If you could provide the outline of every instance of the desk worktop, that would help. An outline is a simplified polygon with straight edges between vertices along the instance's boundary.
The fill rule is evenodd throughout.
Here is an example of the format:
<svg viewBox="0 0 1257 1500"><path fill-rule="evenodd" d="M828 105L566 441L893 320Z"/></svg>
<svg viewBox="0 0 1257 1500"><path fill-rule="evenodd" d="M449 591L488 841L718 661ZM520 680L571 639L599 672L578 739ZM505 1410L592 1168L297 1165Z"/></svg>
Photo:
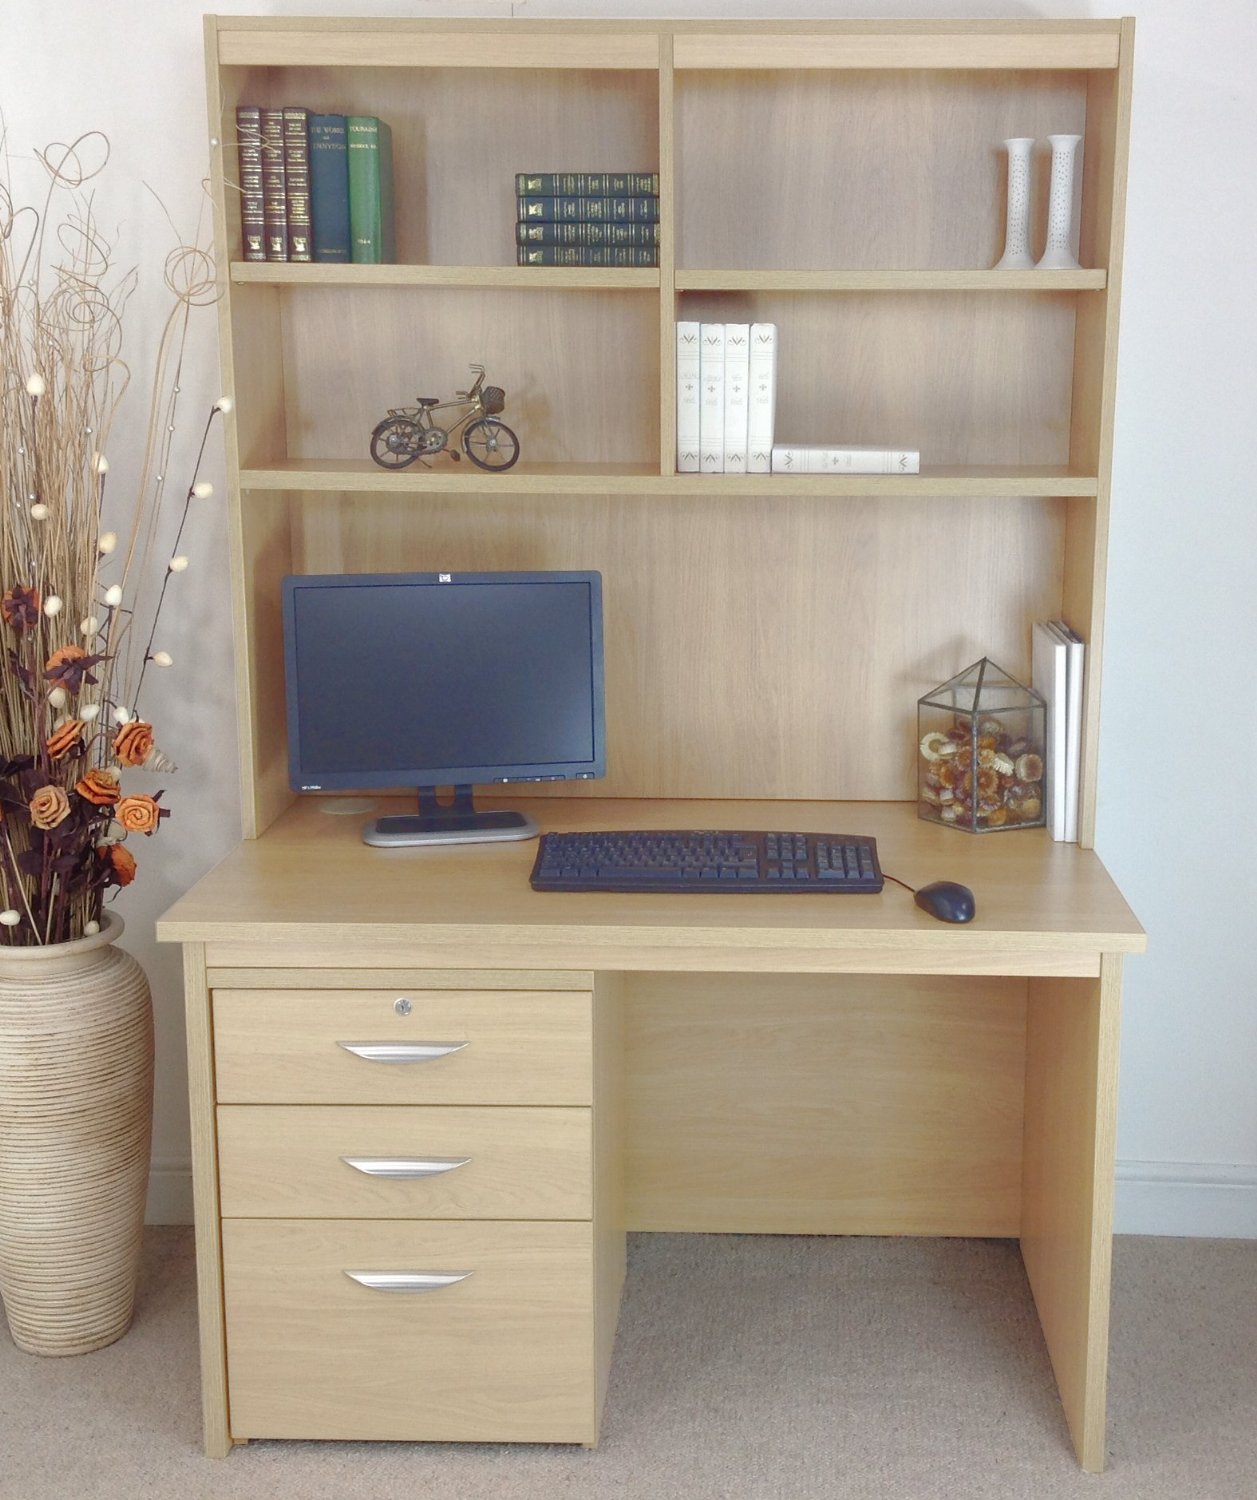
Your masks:
<svg viewBox="0 0 1257 1500"><path fill-rule="evenodd" d="M1095 853L1054 841L1042 829L976 837L920 821L912 804L795 802L513 799L546 830L641 828L761 828L873 835L883 870L916 887L938 879L958 880L974 890L978 916L964 927L941 923L916 907L909 892L889 881L880 895L772 894L537 893L528 885L536 841L380 850L361 843L361 825L381 812L409 810L406 802L364 800L348 813L324 810L347 805L306 798L295 805L259 839L243 843L168 911L157 926L160 940L319 949L366 946L382 960L390 949L431 962L474 948L477 961L626 969L720 969L720 954L736 950L737 969L822 971L1094 974L1101 954L1143 951L1144 933Z"/></svg>

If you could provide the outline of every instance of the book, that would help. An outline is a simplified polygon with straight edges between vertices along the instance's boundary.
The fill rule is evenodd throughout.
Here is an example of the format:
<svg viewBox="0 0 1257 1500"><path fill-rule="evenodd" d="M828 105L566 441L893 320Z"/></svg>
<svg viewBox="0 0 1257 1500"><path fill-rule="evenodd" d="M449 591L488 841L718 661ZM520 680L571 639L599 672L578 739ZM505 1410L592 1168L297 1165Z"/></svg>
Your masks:
<svg viewBox="0 0 1257 1500"><path fill-rule="evenodd" d="M724 453L724 377L725 325L718 323L700 323L700 396L699 409L700 471L706 473L723 473Z"/></svg>
<svg viewBox="0 0 1257 1500"><path fill-rule="evenodd" d="M522 245L588 246L659 246L660 228L659 224L574 221L560 222L518 222L516 226L516 242Z"/></svg>
<svg viewBox="0 0 1257 1500"><path fill-rule="evenodd" d="M676 325L676 406L677 472L698 472L700 467L700 408L699 403L700 381L700 324L695 321L678 321Z"/></svg>
<svg viewBox="0 0 1257 1500"><path fill-rule="evenodd" d="M283 147L283 111L276 108L261 108L260 114L261 160L264 212L265 259L269 261L286 261L288 256L287 205Z"/></svg>
<svg viewBox="0 0 1257 1500"><path fill-rule="evenodd" d="M899 473L916 474L920 470L919 451L914 450L816 445L774 445L771 450L771 473L827 474L857 474L868 475Z"/></svg>
<svg viewBox="0 0 1257 1500"><path fill-rule="evenodd" d="M391 128L376 117L348 116L346 121L351 257L353 264L391 264L394 259L393 167Z"/></svg>
<svg viewBox="0 0 1257 1500"><path fill-rule="evenodd" d="M311 213L312 223L312 256L315 263L348 263L351 259L346 117L342 115L310 113L308 121Z"/></svg>
<svg viewBox="0 0 1257 1500"><path fill-rule="evenodd" d="M639 195L591 196L519 195L517 199L517 220L524 222L547 222L584 221L657 223L659 218L659 202L656 197Z"/></svg>
<svg viewBox="0 0 1257 1500"><path fill-rule="evenodd" d="M1046 769L1044 778L1046 823L1054 840L1064 841L1066 837L1066 792L1065 788L1067 685L1067 651L1065 641L1045 622L1035 622L1032 633L1032 687L1044 700L1046 707L1045 741L1044 754Z"/></svg>
<svg viewBox="0 0 1257 1500"><path fill-rule="evenodd" d="M609 246L517 246L517 264L522 265L555 266L658 267L659 251L653 247Z"/></svg>
<svg viewBox="0 0 1257 1500"><path fill-rule="evenodd" d="M304 262L311 260L311 218L308 129L308 111L302 107L286 106L282 110L287 230L287 259Z"/></svg>
<svg viewBox="0 0 1257 1500"><path fill-rule="evenodd" d="M569 196L610 195L657 196L659 192L659 175L655 172L610 173L604 172L567 172L561 173L515 174L516 195Z"/></svg>
<svg viewBox="0 0 1257 1500"><path fill-rule="evenodd" d="M1085 669L1085 647L1081 638L1062 619L1049 622L1066 645L1065 777L1064 782L1065 810L1065 841L1076 841L1078 837L1081 763L1081 739Z"/></svg>
<svg viewBox="0 0 1257 1500"><path fill-rule="evenodd" d="M239 185L241 197L242 252L244 261L262 261L266 259L265 222L262 171L261 111L258 106L240 105L236 110Z"/></svg>
<svg viewBox="0 0 1257 1500"><path fill-rule="evenodd" d="M723 469L725 473L742 474L747 473L748 442L750 324L725 324L724 405L724 448Z"/></svg>
<svg viewBox="0 0 1257 1500"><path fill-rule="evenodd" d="M747 473L770 473L772 468L771 459L775 425L777 349L777 326L771 323L750 324L748 432Z"/></svg>

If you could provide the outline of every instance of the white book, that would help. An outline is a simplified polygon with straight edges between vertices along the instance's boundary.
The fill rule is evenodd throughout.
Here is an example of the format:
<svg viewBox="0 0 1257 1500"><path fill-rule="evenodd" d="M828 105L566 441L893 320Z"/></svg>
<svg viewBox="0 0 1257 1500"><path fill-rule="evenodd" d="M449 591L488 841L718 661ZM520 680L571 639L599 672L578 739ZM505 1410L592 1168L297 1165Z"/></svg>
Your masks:
<svg viewBox="0 0 1257 1500"><path fill-rule="evenodd" d="M750 324L750 395L748 411L748 448L747 473L771 473L771 454L775 429L778 330L774 323Z"/></svg>
<svg viewBox="0 0 1257 1500"><path fill-rule="evenodd" d="M1078 837L1081 757L1081 737L1085 664L1085 646L1080 637L1061 619L1050 623L1066 645L1067 661L1066 678L1065 811L1066 841L1076 841Z"/></svg>
<svg viewBox="0 0 1257 1500"><path fill-rule="evenodd" d="M1065 793L1067 687L1067 652L1065 643L1047 623L1036 622L1032 634L1032 685L1046 703L1045 749L1046 771L1045 776L1046 818L1053 840L1066 840Z"/></svg>
<svg viewBox="0 0 1257 1500"><path fill-rule="evenodd" d="M863 447L836 447L820 445L774 445L771 450L771 472L776 473L828 474L917 474L920 470L920 455L918 450L890 449Z"/></svg>
<svg viewBox="0 0 1257 1500"><path fill-rule="evenodd" d="M742 474L747 472L748 446L748 409L750 324L726 324L724 380L725 404L724 427L724 469L725 473Z"/></svg>
<svg viewBox="0 0 1257 1500"><path fill-rule="evenodd" d="M701 323L700 328L700 468L703 473L722 473L724 464L724 338L725 328L723 324Z"/></svg>
<svg viewBox="0 0 1257 1500"><path fill-rule="evenodd" d="M699 407L700 379L700 324L696 321L677 321L676 328L676 430L677 447L676 464L678 472L698 472L700 465L700 411Z"/></svg>

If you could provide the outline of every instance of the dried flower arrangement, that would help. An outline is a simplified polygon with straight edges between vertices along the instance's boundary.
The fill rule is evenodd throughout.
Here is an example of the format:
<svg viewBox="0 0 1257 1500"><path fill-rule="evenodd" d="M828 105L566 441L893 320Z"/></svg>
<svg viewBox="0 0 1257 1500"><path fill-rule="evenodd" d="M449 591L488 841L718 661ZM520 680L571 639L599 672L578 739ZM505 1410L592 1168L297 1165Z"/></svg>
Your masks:
<svg viewBox="0 0 1257 1500"><path fill-rule="evenodd" d="M211 407L147 634L136 628L143 578L152 574L180 387L178 383L190 311L216 298L212 265L206 251L181 244L166 260L165 281L173 302L159 341L128 534L102 530L110 432L130 375L120 356L122 313L137 283L137 272L116 273L85 187L108 163L108 141L96 132L36 154L44 177L39 202L16 204L7 160L0 181L0 663L0 944L28 946L61 942L98 932L107 893L134 880L137 862L127 844L132 835L153 835L166 815L161 791L133 790L123 784L124 772L170 772L175 766L158 748L140 705L146 668L170 666L170 654L154 648L168 584L188 566L179 548L191 505L213 491L197 478L213 419L231 406L225 398Z"/></svg>

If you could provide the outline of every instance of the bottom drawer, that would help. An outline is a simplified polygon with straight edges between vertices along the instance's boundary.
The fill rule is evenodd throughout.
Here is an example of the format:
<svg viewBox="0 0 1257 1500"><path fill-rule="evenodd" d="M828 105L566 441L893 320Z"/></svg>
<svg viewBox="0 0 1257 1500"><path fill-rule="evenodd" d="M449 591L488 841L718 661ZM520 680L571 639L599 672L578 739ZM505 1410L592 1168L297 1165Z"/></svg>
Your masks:
<svg viewBox="0 0 1257 1500"><path fill-rule="evenodd" d="M230 1426L233 1438L289 1438L573 1442L595 1442L592 1300L592 1237L589 1223L428 1222L224 1220L222 1225ZM353 1280L349 1271L369 1278L392 1272L411 1279L471 1274L427 1290L385 1290Z"/></svg>

